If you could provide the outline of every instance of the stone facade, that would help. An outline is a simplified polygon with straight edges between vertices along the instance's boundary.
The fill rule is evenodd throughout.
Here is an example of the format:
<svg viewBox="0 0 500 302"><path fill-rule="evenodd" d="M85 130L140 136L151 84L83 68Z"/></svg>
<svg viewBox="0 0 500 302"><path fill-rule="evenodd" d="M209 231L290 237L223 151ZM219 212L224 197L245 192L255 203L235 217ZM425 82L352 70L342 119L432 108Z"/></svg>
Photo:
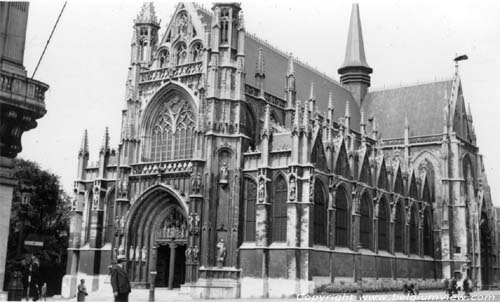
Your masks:
<svg viewBox="0 0 500 302"><path fill-rule="evenodd" d="M9 228L13 189L16 185L16 181L13 176L14 159L22 149L21 138L24 132L36 127L36 120L42 117L46 112L44 98L48 85L28 77L23 64L29 3L25 2L0 2L0 300L7 300L7 295L3 293Z"/></svg>
<svg viewBox="0 0 500 302"><path fill-rule="evenodd" d="M63 296L74 294L78 279L85 278L91 290L97 290L106 282L108 267L118 254L127 255L129 276L136 287L182 287L196 297L276 297L307 293L320 284L364 280L438 280L457 274L468 274L482 287L498 285L498 265L494 214L482 160L477 148L470 110L466 110L458 71L447 81L384 91L370 91L370 69L365 56L358 6L353 6L345 62L339 70L341 83L332 79L245 31L240 5L231 3L215 4L210 12L192 3L179 3L163 36L159 35L160 26L151 3L144 5L134 23L120 143L117 149L110 149L107 130L96 163L90 163L86 132L78 157L78 173L75 181L67 275L64 280ZM424 115L408 116L404 110L414 110Z"/></svg>

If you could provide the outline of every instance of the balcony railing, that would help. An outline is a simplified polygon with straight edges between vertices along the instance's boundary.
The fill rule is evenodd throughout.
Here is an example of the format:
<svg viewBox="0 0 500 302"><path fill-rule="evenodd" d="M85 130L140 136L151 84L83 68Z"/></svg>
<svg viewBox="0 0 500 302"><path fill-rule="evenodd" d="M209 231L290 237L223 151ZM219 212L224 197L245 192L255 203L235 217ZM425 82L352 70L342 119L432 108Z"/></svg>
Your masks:
<svg viewBox="0 0 500 302"><path fill-rule="evenodd" d="M47 84L25 77L5 71L0 71L0 101L7 104L21 107L26 106L31 107L35 106L44 113L40 114L43 115L45 112L45 105L44 101L45 97L45 93L49 87Z"/></svg>

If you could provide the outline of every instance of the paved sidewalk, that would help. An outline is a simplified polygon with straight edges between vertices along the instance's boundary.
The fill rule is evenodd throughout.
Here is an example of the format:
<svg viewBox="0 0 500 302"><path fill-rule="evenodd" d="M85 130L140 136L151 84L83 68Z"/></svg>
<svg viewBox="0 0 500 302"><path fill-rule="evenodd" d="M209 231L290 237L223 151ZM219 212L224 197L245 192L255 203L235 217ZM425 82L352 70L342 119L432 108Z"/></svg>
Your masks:
<svg viewBox="0 0 500 302"><path fill-rule="evenodd" d="M473 292L471 300L462 296L455 296L453 300L448 298L443 291L426 291L422 292L417 296L404 296L401 292L381 293L365 293L363 297L363 301L419 301L500 301L500 290L482 291ZM293 302L348 301L356 301L356 294L340 294L324 295L320 296L312 294L294 298L279 298L239 299L224 299L223 302L237 302L256 301L269 302L273 301L282 302ZM172 290L158 289L155 295L156 299L155 302L176 302L195 301L200 302L206 300L198 299L192 299L189 295L182 293L178 290ZM148 301L149 295L149 291L144 289L140 290L136 289L131 294L129 298L129 302L144 302ZM95 293L90 293L85 301L113 301L112 292L97 292ZM46 301L76 301L76 298L68 299L64 299L60 297L51 297ZM215 299L206 301L217 301Z"/></svg>

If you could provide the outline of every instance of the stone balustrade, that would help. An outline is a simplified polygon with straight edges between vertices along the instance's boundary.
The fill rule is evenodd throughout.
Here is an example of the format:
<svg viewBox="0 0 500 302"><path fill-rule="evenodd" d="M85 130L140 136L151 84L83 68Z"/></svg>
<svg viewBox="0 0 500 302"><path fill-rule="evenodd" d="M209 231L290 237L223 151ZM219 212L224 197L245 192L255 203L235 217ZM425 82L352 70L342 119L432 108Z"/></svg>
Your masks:
<svg viewBox="0 0 500 302"><path fill-rule="evenodd" d="M203 67L202 62L195 62L181 65L164 68L149 71L141 72L140 75L140 84L142 84L159 81L187 76L191 76L197 74L201 74L203 71Z"/></svg>
<svg viewBox="0 0 500 302"><path fill-rule="evenodd" d="M154 175L172 173L191 173L192 169L192 164L190 160L179 160L177 161L170 161L149 163L145 163L135 164L131 165L132 169L131 176L150 175Z"/></svg>

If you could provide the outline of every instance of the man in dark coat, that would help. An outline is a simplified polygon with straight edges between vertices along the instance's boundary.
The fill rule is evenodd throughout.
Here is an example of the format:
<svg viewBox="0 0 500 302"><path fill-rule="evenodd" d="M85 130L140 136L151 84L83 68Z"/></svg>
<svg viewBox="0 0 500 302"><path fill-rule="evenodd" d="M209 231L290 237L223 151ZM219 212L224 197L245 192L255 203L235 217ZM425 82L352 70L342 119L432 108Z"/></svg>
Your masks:
<svg viewBox="0 0 500 302"><path fill-rule="evenodd" d="M123 255L119 255L117 258L117 264L112 267L111 272L111 276L110 276L115 302L128 302L128 298L130 291L131 293L131 288L127 273L124 267L126 262L126 257Z"/></svg>

